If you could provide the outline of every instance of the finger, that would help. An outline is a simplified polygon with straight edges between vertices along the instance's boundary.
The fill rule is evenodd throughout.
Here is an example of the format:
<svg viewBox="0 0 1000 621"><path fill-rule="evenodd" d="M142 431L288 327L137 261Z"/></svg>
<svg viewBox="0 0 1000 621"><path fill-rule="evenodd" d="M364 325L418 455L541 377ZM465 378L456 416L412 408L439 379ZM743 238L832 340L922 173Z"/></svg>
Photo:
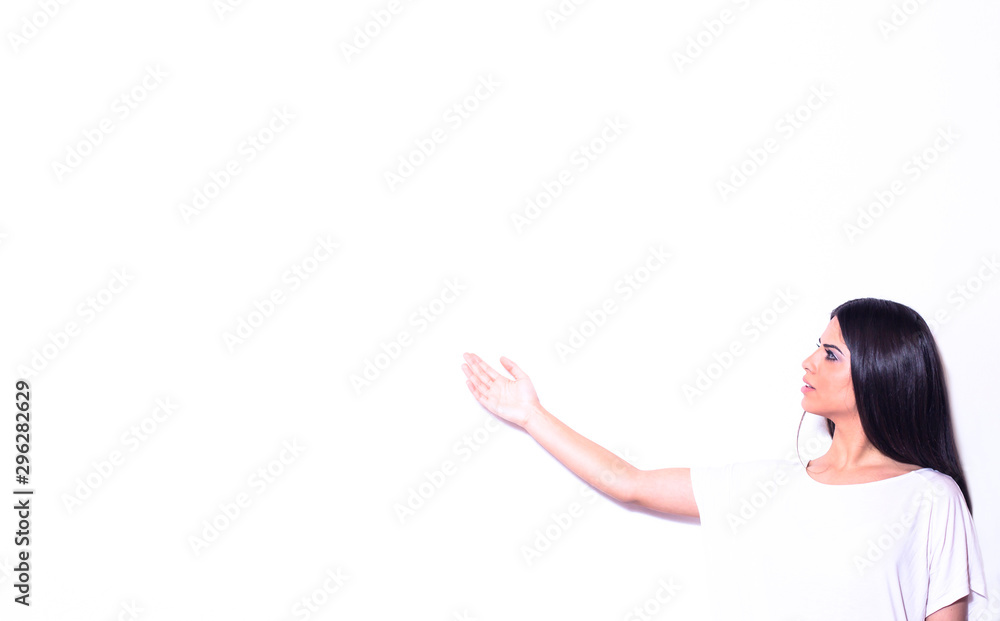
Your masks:
<svg viewBox="0 0 1000 621"><path fill-rule="evenodd" d="M467 364L463 364L463 369L468 379L467 381L471 381L479 390L485 394L489 388L489 384L477 375Z"/></svg>
<svg viewBox="0 0 1000 621"><path fill-rule="evenodd" d="M467 380L466 384L470 391L477 401L482 402L483 398L481 394L475 386L471 380Z"/></svg>
<svg viewBox="0 0 1000 621"><path fill-rule="evenodd" d="M503 365L512 375L516 379L527 379L528 376L512 361L508 358L501 356L500 360Z"/></svg>
<svg viewBox="0 0 1000 621"><path fill-rule="evenodd" d="M486 374L486 376L495 381L502 376L475 354L469 353L468 355L471 359L470 364L475 364L479 371Z"/></svg>
<svg viewBox="0 0 1000 621"><path fill-rule="evenodd" d="M491 410L489 403L490 403L490 398L484 394L475 386L471 380L467 380L467 385L470 391L479 404L489 410Z"/></svg>
<svg viewBox="0 0 1000 621"><path fill-rule="evenodd" d="M484 384L488 385L494 381L482 366L481 362L475 354L470 354L471 359L469 362L469 366L473 372Z"/></svg>

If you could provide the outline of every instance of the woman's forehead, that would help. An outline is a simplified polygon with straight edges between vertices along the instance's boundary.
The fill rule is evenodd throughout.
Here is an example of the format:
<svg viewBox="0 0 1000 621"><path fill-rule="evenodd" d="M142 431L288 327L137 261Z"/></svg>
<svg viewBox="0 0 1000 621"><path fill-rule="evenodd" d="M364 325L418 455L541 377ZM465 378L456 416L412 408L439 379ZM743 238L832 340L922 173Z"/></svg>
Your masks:
<svg viewBox="0 0 1000 621"><path fill-rule="evenodd" d="M833 317L830 321L820 338L823 343L832 343L840 345L844 345L844 343L839 326L839 322L837 317Z"/></svg>

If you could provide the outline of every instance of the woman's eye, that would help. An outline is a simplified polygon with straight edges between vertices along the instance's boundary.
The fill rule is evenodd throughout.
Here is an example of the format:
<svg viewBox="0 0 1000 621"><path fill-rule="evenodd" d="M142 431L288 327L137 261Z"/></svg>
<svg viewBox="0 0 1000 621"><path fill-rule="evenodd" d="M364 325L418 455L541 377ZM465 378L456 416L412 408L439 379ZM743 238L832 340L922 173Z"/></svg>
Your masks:
<svg viewBox="0 0 1000 621"><path fill-rule="evenodd" d="M834 360L836 360L836 356L834 355L833 355L831 350L827 349L826 351L828 355L827 359Z"/></svg>

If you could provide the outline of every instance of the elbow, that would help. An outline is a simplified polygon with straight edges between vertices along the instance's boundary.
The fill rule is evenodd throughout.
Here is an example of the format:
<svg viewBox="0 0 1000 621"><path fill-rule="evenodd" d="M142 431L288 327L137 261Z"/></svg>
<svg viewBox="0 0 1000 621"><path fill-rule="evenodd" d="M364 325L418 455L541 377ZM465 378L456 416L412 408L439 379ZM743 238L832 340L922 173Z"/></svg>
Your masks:
<svg viewBox="0 0 1000 621"><path fill-rule="evenodd" d="M605 473L600 477L601 489L611 497L621 502L628 503L636 502L637 498L638 481L641 471L630 464L623 461L615 465L610 472Z"/></svg>

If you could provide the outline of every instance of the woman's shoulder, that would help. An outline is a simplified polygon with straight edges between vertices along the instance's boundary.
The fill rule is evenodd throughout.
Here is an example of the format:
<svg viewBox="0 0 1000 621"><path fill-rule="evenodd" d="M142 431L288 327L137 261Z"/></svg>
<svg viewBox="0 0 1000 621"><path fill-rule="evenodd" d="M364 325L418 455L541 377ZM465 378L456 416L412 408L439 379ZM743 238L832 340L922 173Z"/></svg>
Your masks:
<svg viewBox="0 0 1000 621"><path fill-rule="evenodd" d="M917 477L925 483L927 488L937 497L947 497L954 500L961 499L964 503L964 496L961 489L955 480L949 475L929 467L924 467L913 470L913 476Z"/></svg>

